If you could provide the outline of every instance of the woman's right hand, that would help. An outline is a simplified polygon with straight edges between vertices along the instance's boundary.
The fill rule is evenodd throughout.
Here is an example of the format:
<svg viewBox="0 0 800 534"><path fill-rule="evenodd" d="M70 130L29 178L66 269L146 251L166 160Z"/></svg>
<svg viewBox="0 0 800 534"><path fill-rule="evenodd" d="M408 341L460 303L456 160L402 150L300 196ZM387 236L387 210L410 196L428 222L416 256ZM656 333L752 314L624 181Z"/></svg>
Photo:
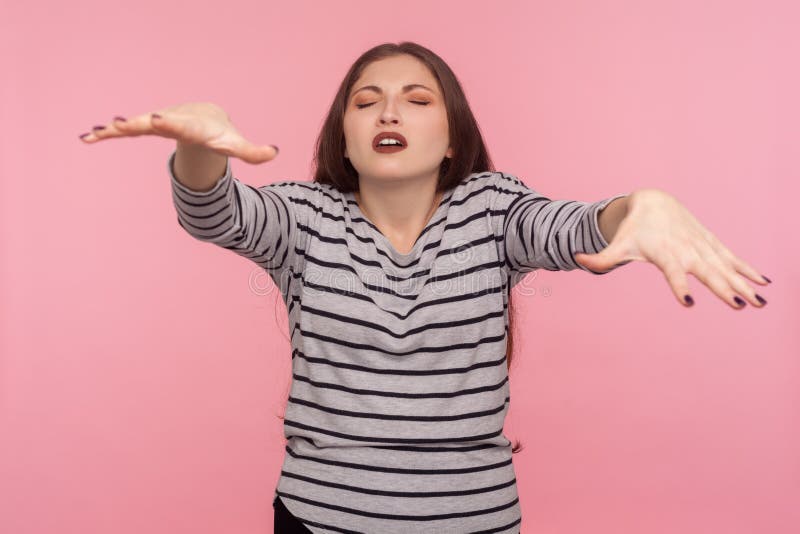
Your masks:
<svg viewBox="0 0 800 534"><path fill-rule="evenodd" d="M131 119L123 120L116 116L110 123L101 127L94 127L93 131L80 137L87 144L95 143L101 140L124 137L135 137L143 135L154 135L174 139L180 144L201 146L223 155L235 157L252 164L258 164L271 160L277 156L278 150L274 145L255 145L242 136L236 129L223 109L213 103L197 102L182 104L139 115Z"/></svg>

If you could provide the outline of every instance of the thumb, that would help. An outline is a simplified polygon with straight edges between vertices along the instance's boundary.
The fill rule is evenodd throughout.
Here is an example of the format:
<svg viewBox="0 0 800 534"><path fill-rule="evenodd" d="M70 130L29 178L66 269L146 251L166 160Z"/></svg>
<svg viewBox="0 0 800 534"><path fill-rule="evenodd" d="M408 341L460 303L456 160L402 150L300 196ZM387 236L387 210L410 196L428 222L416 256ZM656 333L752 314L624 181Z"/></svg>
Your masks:
<svg viewBox="0 0 800 534"><path fill-rule="evenodd" d="M573 257L578 264L595 271L607 271L621 264L628 263L614 251L610 245L598 253L593 254L581 253L576 253Z"/></svg>
<svg viewBox="0 0 800 534"><path fill-rule="evenodd" d="M251 143L248 143L241 151L238 157L251 164L257 164L272 160L278 155L279 150L277 146L273 145L262 145L258 146Z"/></svg>

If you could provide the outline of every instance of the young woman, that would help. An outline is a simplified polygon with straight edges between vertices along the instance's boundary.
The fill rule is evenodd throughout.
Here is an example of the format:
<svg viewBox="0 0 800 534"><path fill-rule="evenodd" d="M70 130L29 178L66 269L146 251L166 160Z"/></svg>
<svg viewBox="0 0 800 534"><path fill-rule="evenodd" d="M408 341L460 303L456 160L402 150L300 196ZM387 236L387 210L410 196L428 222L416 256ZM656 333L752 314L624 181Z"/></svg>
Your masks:
<svg viewBox="0 0 800 534"><path fill-rule="evenodd" d="M744 299L761 308L766 302L745 282L769 283L718 241L675 198L660 190L643 189L593 202L550 200L512 175L495 171L458 79L442 59L424 47L409 42L379 45L360 56L342 81L317 142L314 181L282 181L256 188L233 178L228 155L256 164L276 157L278 147L253 145L236 131L224 111L210 103L184 104L97 128L85 141L144 134L165 136L179 141L167 164L179 224L193 237L228 249L264 267L282 293L289 317L293 378L284 421L286 454L274 497L276 532L357 532L380 533L437 532L519 533L521 516L510 442L502 432L509 401L508 369L512 360L511 289L532 270L583 270L599 276L631 261L648 261L661 268L680 304L691 307L686 274L690 271L734 309L744 307Z"/></svg>

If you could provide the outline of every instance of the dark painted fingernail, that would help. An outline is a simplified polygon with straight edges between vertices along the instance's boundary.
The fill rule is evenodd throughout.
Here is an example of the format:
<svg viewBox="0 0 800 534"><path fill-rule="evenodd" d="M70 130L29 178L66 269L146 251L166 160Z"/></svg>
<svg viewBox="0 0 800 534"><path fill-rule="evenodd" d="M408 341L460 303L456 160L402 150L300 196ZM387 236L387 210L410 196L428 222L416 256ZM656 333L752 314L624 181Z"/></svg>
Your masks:
<svg viewBox="0 0 800 534"><path fill-rule="evenodd" d="M734 296L734 300L737 304L739 307L743 307L746 304L744 300L737 296Z"/></svg>
<svg viewBox="0 0 800 534"><path fill-rule="evenodd" d="M279 152L279 147L275 145L268 145L274 148L276 152L276 156Z"/></svg>
<svg viewBox="0 0 800 534"><path fill-rule="evenodd" d="M757 294L755 296L758 301L763 305L765 305L767 302L764 298Z"/></svg>
<svg viewBox="0 0 800 534"><path fill-rule="evenodd" d="M153 113L151 116L154 118L160 118L158 119L162 118L161 115Z"/></svg>
<svg viewBox="0 0 800 534"><path fill-rule="evenodd" d="M762 274L762 278L768 282L768 283L772 283L770 279L763 275Z"/></svg>
<svg viewBox="0 0 800 534"><path fill-rule="evenodd" d="M78 137L81 139L85 138L87 136L91 135L91 132L86 133L82 134Z"/></svg>
<svg viewBox="0 0 800 534"><path fill-rule="evenodd" d="M99 126L95 126L94 125L93 130L100 130L105 129L105 126L100 125Z"/></svg>
<svg viewBox="0 0 800 534"><path fill-rule="evenodd" d="M122 121L125 122L126 120L127 119L121 116L116 116L115 115L114 120Z"/></svg>
<svg viewBox="0 0 800 534"><path fill-rule="evenodd" d="M687 294L684 297L685 302L690 306L694 306L694 302L691 296Z"/></svg>

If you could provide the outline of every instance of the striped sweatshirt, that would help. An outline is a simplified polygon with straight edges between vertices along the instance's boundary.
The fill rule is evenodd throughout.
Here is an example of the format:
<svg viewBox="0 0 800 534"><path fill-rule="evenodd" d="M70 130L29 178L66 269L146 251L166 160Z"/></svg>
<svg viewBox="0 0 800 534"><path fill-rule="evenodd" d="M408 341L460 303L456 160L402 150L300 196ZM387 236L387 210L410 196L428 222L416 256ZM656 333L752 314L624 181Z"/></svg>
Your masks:
<svg viewBox="0 0 800 534"><path fill-rule="evenodd" d="M262 267L280 290L287 309L291 343L292 383L284 420L285 456L273 498L280 497L289 511L314 533L519 533L522 519L510 441L502 432L510 400L506 357L508 290L535 269L591 271L574 261L575 252L597 253L608 245L598 228L598 212L619 195L596 202L552 200L527 187L519 178L502 172L474 172L446 192L410 251L402 255L360 209L354 195L316 182L283 180L256 188L233 177L229 160L224 174L210 191L196 192L177 181L173 169L174 151L167 162L179 225L194 238L228 249Z"/></svg>

